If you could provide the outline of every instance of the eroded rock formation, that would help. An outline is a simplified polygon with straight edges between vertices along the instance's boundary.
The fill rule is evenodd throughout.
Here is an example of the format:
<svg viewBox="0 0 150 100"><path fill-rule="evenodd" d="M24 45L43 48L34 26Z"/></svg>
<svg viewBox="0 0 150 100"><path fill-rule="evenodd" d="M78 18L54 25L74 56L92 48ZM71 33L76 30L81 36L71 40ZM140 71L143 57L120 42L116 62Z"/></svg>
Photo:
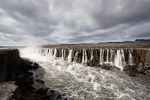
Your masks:
<svg viewBox="0 0 150 100"><path fill-rule="evenodd" d="M19 50L15 49L11 49L13 50L0 50L0 72L2 72L0 76L1 78L0 77L0 82L3 82L11 80L15 77L15 73L18 67L18 65L20 61L21 57L20 59L19 52Z"/></svg>
<svg viewBox="0 0 150 100"><path fill-rule="evenodd" d="M149 74L150 70L150 50L148 49L142 49L138 48L133 49L127 48L122 49L114 48L90 48L92 49L86 48L81 49L79 48L39 48L34 51L37 52L44 56L48 56L61 57L65 60L69 61L70 62L74 61L80 63L90 66L100 66L104 68L109 69L108 66L116 67L126 71L133 71L138 73Z"/></svg>

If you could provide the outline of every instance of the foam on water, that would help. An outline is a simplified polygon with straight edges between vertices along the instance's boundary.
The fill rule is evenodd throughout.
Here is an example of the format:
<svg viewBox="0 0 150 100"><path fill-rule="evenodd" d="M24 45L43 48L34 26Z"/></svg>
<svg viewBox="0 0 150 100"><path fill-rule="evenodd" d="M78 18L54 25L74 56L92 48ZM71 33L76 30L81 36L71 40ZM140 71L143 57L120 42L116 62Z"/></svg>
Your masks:
<svg viewBox="0 0 150 100"><path fill-rule="evenodd" d="M150 99L150 83L137 77L133 79L127 75L122 72L117 70L113 70L109 71L99 68L91 67L87 66L74 62L69 62L65 61L60 57L61 58L55 57L50 57L42 56L34 51L38 49L28 48L20 50L22 58L23 57L25 57L37 62L44 69L43 78L44 82L45 80L45 85L51 88L52 89L58 90L63 93L68 94L66 95L75 100L126 100L146 100ZM83 55L84 61L82 62L85 62L87 58L86 57L86 53L85 49ZM40 70L35 70L34 72L34 76L35 76L40 73ZM119 56L120 55L118 54L123 53L123 51L116 51L119 53L115 56ZM123 59L122 57L118 57L118 61ZM141 82L145 81L146 84L141 83ZM117 65L123 65L118 63L120 62L115 62L119 64ZM102 58L101 60L101 64L103 62ZM36 86L37 88L37 84L33 84ZM102 49L101 52L103 52ZM72 52L71 50L70 53Z"/></svg>

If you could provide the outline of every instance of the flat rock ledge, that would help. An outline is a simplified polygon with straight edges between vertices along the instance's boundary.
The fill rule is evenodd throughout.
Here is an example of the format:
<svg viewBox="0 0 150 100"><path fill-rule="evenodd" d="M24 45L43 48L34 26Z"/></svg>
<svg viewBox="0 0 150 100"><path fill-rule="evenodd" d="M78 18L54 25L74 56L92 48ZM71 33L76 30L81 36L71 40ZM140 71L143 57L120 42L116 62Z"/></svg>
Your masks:
<svg viewBox="0 0 150 100"><path fill-rule="evenodd" d="M3 82L5 83L0 83L0 100L10 100L14 95L14 93L15 95L18 90L18 85L17 87L14 83L16 82Z"/></svg>

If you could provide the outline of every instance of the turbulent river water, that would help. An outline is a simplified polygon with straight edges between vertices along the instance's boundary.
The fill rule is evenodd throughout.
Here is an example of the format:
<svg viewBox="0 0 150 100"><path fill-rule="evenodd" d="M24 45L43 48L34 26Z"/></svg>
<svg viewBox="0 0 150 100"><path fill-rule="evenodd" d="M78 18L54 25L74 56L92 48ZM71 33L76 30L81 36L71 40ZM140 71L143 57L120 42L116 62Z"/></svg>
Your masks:
<svg viewBox="0 0 150 100"><path fill-rule="evenodd" d="M45 86L58 91L61 93L65 93L67 97L68 97L74 100L150 100L150 80L149 76L137 75L137 77L130 77L127 75L122 71L117 69L109 70L105 70L98 67L92 67L83 65L75 62L71 62L66 60L64 60L60 57L46 56L42 56L34 51L33 49L20 49L21 57L31 59L29 60L36 62L42 67L34 71L34 74L35 78L40 78L44 80L45 82ZM40 88L41 88L39 84L35 82L33 87Z"/></svg>

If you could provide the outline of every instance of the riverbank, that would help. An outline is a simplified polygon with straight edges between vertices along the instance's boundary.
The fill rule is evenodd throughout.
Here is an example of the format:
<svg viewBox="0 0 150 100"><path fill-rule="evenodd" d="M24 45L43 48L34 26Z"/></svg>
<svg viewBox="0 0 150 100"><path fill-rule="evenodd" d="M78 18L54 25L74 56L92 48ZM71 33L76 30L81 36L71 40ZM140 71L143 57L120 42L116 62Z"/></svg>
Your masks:
<svg viewBox="0 0 150 100"><path fill-rule="evenodd" d="M0 96L0 100L38 100L67 100L67 98L62 99L62 97L57 91L50 89L44 85L45 82L41 79L36 79L33 76L34 71L41 69L40 72L44 73L44 69L36 63L34 62L29 61L28 59L24 59L19 56L19 53L17 49L10 49L12 50L5 49L4 51L4 49L0 51L0 71L4 73L1 73L0 76ZM44 88L40 88L40 86L38 89L33 86L36 83L43 85ZM38 77L38 76L39 75L35 76Z"/></svg>

